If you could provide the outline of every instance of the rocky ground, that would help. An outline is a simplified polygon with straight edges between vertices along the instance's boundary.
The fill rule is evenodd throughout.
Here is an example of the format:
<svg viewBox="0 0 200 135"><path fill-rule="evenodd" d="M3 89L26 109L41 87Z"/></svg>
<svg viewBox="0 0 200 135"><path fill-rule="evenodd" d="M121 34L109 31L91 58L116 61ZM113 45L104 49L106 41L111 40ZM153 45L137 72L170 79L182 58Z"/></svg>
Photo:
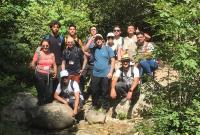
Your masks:
<svg viewBox="0 0 200 135"><path fill-rule="evenodd" d="M139 133L136 133L132 132L134 128L134 126L138 124L138 122L142 120L142 116L141 118L140 113L143 109L147 109L152 106L150 105L152 104L146 103L145 98L148 93L144 92L146 87L143 87L141 93L137 102L134 106L133 109L132 118L130 119L126 119L126 113L129 108L129 104L127 100L124 105L119 105L117 109L118 110L118 114L117 118L111 118L112 113L112 109L107 113L106 118L105 120L103 115L102 118L98 119L97 118L99 114L96 116L90 113L88 117L92 117L91 118L93 122L84 120L84 118L72 127L60 130L42 130L25 126L22 124L24 126L12 126L14 125L10 126L11 125L6 126L0 122L0 135L135 135L139 135ZM154 79L160 86L165 87L170 83L175 82L178 78L178 73L167 66L160 68L155 72L155 77ZM9 118L11 122L15 122L13 121L18 120L23 123L24 121L27 122L27 118L23 118L25 114L24 113L23 107L24 103L21 104L23 105L19 105L20 99L18 98L19 99L15 100L13 104L11 103L10 107L8 106L6 112L5 111L3 116L1 112L1 122L5 116ZM84 108L86 113L88 109L91 103L92 102L88 101ZM56 108L54 108L53 112L54 111L60 110ZM19 113L19 115L14 115L15 113ZM155 86L151 85L153 86L148 86L153 88ZM17 101L18 103L15 102Z"/></svg>

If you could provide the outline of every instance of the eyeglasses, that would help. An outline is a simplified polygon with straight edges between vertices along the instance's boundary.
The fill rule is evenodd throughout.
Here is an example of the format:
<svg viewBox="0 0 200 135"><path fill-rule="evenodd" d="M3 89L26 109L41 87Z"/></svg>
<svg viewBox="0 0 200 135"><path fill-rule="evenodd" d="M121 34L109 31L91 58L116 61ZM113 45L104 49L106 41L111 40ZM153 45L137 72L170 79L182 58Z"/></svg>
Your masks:
<svg viewBox="0 0 200 135"><path fill-rule="evenodd" d="M120 30L112 30L115 32L120 32Z"/></svg>

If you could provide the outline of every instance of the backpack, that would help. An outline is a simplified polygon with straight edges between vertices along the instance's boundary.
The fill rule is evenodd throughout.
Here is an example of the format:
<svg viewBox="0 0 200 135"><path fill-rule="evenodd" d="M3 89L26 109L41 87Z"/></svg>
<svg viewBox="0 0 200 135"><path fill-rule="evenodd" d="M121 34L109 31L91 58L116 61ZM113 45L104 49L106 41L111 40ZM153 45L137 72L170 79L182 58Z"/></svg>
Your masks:
<svg viewBox="0 0 200 135"><path fill-rule="evenodd" d="M121 71L120 78L119 80L123 82L125 81L123 77L128 77L126 76L127 75L123 76L124 71L123 73L123 68L122 67L118 69ZM131 71L131 77L135 76L134 75L133 69L133 65L130 65Z"/></svg>
<svg viewBox="0 0 200 135"><path fill-rule="evenodd" d="M64 37L61 35L59 35L59 39L60 39L62 45L64 42ZM49 40L50 38L50 34L46 34L48 35L45 35L43 39Z"/></svg>
<svg viewBox="0 0 200 135"><path fill-rule="evenodd" d="M80 42L80 39L78 37L77 40L74 40L75 44L76 47L81 48L82 48L82 45L78 42Z"/></svg>
<svg viewBox="0 0 200 135"><path fill-rule="evenodd" d="M68 89L65 93L64 90L65 89L61 88L61 94L60 95L65 98L68 98L70 96L68 91ZM70 86L74 92L74 86L73 88L74 80L70 80ZM67 85L67 87L68 87L68 86Z"/></svg>

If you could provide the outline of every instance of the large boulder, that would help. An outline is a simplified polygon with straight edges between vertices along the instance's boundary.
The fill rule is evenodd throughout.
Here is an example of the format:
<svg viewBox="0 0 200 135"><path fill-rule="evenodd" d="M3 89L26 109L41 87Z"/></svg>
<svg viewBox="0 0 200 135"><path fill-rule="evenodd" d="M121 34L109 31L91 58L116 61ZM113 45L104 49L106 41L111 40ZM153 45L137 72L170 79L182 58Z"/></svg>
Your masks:
<svg viewBox="0 0 200 135"><path fill-rule="evenodd" d="M73 125L74 123L74 118L72 117L73 111L71 108L63 104L56 102L51 103L41 106L37 106L37 98L33 96L29 93L21 92L23 93L18 93L17 95L10 104L3 109L1 113L1 120L18 124L22 124L27 125L27 124L44 129L62 129Z"/></svg>
<svg viewBox="0 0 200 135"><path fill-rule="evenodd" d="M72 117L73 111L70 107L63 104L58 103L56 102L52 102L54 103L47 104L31 110L26 112L31 120L32 124L33 125L40 128L51 129L62 129L73 125L74 121L74 118Z"/></svg>

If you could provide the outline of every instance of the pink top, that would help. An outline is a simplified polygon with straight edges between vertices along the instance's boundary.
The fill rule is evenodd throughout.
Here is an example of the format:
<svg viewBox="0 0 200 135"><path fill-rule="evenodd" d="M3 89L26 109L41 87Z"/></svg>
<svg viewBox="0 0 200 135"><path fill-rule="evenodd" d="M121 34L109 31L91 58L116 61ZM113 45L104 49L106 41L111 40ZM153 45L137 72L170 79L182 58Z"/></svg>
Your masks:
<svg viewBox="0 0 200 135"><path fill-rule="evenodd" d="M38 72L47 74L50 70L52 68L54 61L55 63L55 58L53 53L46 54L42 51L38 52L35 52L33 59L33 62L36 62L38 70L37 70ZM40 54L39 59L38 61L38 54Z"/></svg>

